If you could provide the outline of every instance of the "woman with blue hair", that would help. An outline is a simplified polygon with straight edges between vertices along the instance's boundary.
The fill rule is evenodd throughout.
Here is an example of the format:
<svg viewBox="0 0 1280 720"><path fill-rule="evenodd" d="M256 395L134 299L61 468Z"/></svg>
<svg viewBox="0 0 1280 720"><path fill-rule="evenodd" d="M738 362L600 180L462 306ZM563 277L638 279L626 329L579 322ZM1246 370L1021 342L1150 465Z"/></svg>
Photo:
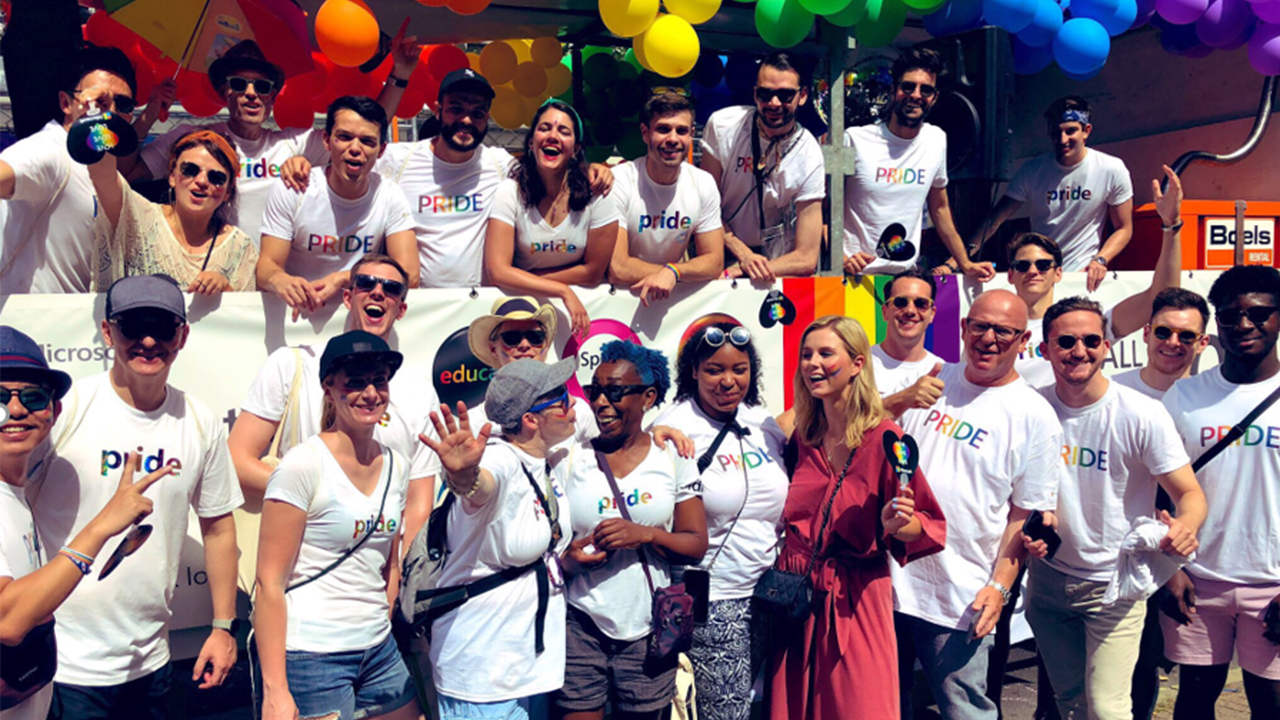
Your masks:
<svg viewBox="0 0 1280 720"><path fill-rule="evenodd" d="M661 588L670 584L669 564L698 564L707 549L707 528L696 462L681 458L673 448L656 448L643 425L645 412L662 404L671 386L667 359L662 353L623 340L604 344L600 364L585 391L601 432L595 440L570 449L567 491L574 538L562 561L568 578L567 657L565 681L555 700L560 715L569 720L601 720L606 702L611 700L614 716L629 720L656 719L675 695L676 655L657 661L648 658L647 648L652 629L651 596L636 588Z"/></svg>

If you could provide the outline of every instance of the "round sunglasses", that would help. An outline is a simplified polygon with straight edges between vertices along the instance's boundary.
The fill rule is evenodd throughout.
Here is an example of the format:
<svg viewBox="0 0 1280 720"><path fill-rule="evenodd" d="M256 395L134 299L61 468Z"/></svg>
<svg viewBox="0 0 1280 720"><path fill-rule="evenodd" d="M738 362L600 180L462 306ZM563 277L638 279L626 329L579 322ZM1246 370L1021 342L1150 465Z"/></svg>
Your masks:
<svg viewBox="0 0 1280 720"><path fill-rule="evenodd" d="M1201 333L1192 330L1175 328L1163 325L1152 326L1152 332L1158 341L1167 341L1176 335L1180 343L1186 345L1192 345L1202 337Z"/></svg>
<svg viewBox="0 0 1280 720"><path fill-rule="evenodd" d="M740 348L745 346L751 342L752 338L750 331L746 327L737 326L728 331L712 325L706 329L704 336L705 343L712 347L721 347L727 339L733 345Z"/></svg>
<svg viewBox="0 0 1280 720"><path fill-rule="evenodd" d="M222 170L212 169L206 169L194 163L188 161L179 162L179 171L182 177L189 179L197 179L203 171L207 180L210 184L216 187L222 187L228 182L229 178L228 174Z"/></svg>
<svg viewBox="0 0 1280 720"><path fill-rule="evenodd" d="M17 396L21 405L29 411L36 412L47 409L53 401L53 394L51 390L42 386L35 386L18 389L0 388L0 404L7 407L13 396Z"/></svg>
<svg viewBox="0 0 1280 720"><path fill-rule="evenodd" d="M1095 334L1089 334L1082 336L1078 336L1067 334L1056 336L1055 341L1059 348L1066 350L1071 350L1075 348L1082 341L1087 349L1096 349L1102 345L1104 339L1101 335Z"/></svg>

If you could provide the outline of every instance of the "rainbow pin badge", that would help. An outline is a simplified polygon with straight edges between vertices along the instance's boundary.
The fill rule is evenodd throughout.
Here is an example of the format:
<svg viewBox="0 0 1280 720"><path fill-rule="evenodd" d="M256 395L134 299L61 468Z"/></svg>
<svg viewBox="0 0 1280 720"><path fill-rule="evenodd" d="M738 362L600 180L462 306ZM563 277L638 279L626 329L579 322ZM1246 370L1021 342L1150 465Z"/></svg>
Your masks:
<svg viewBox="0 0 1280 720"><path fill-rule="evenodd" d="M886 457L898 478L900 488L908 487L911 478L919 464L919 452L917 444L913 437L907 434L900 437L892 431L886 431L882 437Z"/></svg>

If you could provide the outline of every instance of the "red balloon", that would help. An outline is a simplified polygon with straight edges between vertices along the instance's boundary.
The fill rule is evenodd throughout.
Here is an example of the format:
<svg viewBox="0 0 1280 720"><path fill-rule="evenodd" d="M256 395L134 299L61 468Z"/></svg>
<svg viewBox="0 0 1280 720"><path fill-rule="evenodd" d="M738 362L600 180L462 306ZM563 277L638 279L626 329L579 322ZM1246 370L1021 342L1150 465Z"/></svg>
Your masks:
<svg viewBox="0 0 1280 720"><path fill-rule="evenodd" d="M414 118L421 112L427 100L423 94L406 91L402 96L395 112L395 117L403 119Z"/></svg>
<svg viewBox="0 0 1280 720"><path fill-rule="evenodd" d="M141 56L130 57L134 65L137 89L135 99L139 105L146 104L156 82L154 68L148 60Z"/></svg>
<svg viewBox="0 0 1280 720"><path fill-rule="evenodd" d="M468 16L477 14L487 8L492 0L450 0L449 5L450 9L459 14Z"/></svg>
<svg viewBox="0 0 1280 720"><path fill-rule="evenodd" d="M290 88L298 95L306 99L309 105L311 100L324 91L328 81L328 71L323 65L317 64L316 70L287 79L285 87Z"/></svg>
<svg viewBox="0 0 1280 720"><path fill-rule="evenodd" d="M305 95L305 91L298 90L296 86L287 85L278 95L274 103L273 114L276 123L282 128L310 128L314 123L314 116L311 105L311 98Z"/></svg>
<svg viewBox="0 0 1280 720"><path fill-rule="evenodd" d="M418 3L424 6L429 7L443 7L448 4L449 0L417 0Z"/></svg>
<svg viewBox="0 0 1280 720"><path fill-rule="evenodd" d="M207 75L186 70L181 70L177 82L177 96L184 109L192 115L199 117L210 117L222 109L224 102L214 90Z"/></svg>
<svg viewBox="0 0 1280 720"><path fill-rule="evenodd" d="M449 72L470 67L470 63L464 51L453 45L436 45L427 59L427 69L432 76L442 80Z"/></svg>

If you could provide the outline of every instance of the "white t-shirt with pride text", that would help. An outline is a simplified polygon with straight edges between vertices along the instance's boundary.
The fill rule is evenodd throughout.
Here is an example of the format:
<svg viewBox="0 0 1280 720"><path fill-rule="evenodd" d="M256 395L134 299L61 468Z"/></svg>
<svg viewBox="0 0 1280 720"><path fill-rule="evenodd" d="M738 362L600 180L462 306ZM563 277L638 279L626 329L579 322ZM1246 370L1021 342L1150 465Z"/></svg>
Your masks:
<svg viewBox="0 0 1280 720"><path fill-rule="evenodd" d="M1067 271L1084 270L1100 250L1109 207L1118 206L1133 198L1134 193L1130 175L1122 160L1095 149L1088 149L1084 160L1071 167L1061 165L1052 153L1035 157L1022 166L1014 176L1005 192L1008 197L1026 203L1033 231L1054 239L1064 254L1063 269Z"/></svg>
<svg viewBox="0 0 1280 720"><path fill-rule="evenodd" d="M169 662L168 628L175 585L186 581L180 574L180 560L192 509L199 518L215 518L232 512L244 502L229 454L222 420L202 402L169 385L162 405L154 411L141 411L126 404L110 385L109 372L77 381L63 401L63 412L51 434L52 441L31 472L38 482L28 493L42 541L46 547L62 547L92 520L116 493L127 452L140 453L143 474L171 464L176 471L158 481L145 492L155 505L145 522L155 528L147 541L103 582L97 578L106 561L100 562L55 613L58 624L58 682L96 687L122 684L156 671Z"/></svg>
<svg viewBox="0 0 1280 720"><path fill-rule="evenodd" d="M1198 533L1200 544L1196 558L1186 568L1197 577L1239 584L1280 584L1280 479L1280 403L1271 406L1248 426L1243 437L1224 450L1196 473L1208 503L1208 514ZM1222 375L1222 366L1215 367L1175 383L1163 399L1186 449L1193 461L1210 449L1280 384L1280 375L1249 385L1228 382Z"/></svg>
<svg viewBox="0 0 1280 720"><path fill-rule="evenodd" d="M629 254L646 262L660 265L680 262L696 234L711 232L721 228L719 192L711 175L689 163L681 163L677 181L671 185L660 185L648 175L647 156L614 167L614 186L611 194L618 210L620 227L628 231Z"/></svg>
<svg viewBox="0 0 1280 720"><path fill-rule="evenodd" d="M86 166L72 161L67 151L67 132L59 122L50 121L37 133L15 143L0 153L0 158L13 169L14 189L12 197L0 204L6 208L0 227L0 288L5 294L28 293L88 293L97 255L94 240L94 224L98 210L96 192Z"/></svg>
<svg viewBox="0 0 1280 720"><path fill-rule="evenodd" d="M1141 378L1141 372L1142 368L1135 368L1110 376L1110 380L1115 383L1131 388L1148 397L1158 401L1162 400L1166 392L1150 386Z"/></svg>
<svg viewBox="0 0 1280 720"><path fill-rule="evenodd" d="M36 571L44 564L45 559L23 486L12 486L8 482L0 481L0 578L19 579ZM6 720L45 720L52 698L53 686L51 682L16 706L3 710L2 717Z"/></svg>
<svg viewBox="0 0 1280 720"><path fill-rule="evenodd" d="M726 434L707 468L702 474L704 508L707 516L709 544L699 568L710 571L710 601L751 597L757 581L776 559L778 539L783 529L781 518L789 485L783 455L786 439L775 419L763 407L740 405L735 420L749 432L741 440L731 431ZM661 415L655 423L681 429L696 444L695 461L708 451L723 425L706 415L693 399L686 399L676 404Z"/></svg>
<svg viewBox="0 0 1280 720"><path fill-rule="evenodd" d="M225 121L201 126L187 124L175 128L147 144L140 152L141 159L156 180L167 177L170 150L183 135L196 130L211 130L223 136L238 152L240 165L237 180L237 197L235 210L229 217L229 221L240 228L256 243L260 242L264 213L270 191L278 182L281 166L291 157L302 155L315 167L327 165L330 160L330 153L324 141L322 129L292 129L274 130L263 127L258 140L249 140L236 135Z"/></svg>
<svg viewBox="0 0 1280 720"><path fill-rule="evenodd" d="M547 458L536 458L502 440L491 438L479 466L493 475L497 485L495 498L474 512L459 498L448 513L447 556L437 587L449 587L470 583L544 558L554 566L544 630L545 650L535 653L535 626L538 600L536 568L439 617L432 626L430 654L436 688L440 693L469 702L494 702L522 698L556 690L563 686L566 656L565 591L556 559L566 550L571 539L571 507L565 496L566 463L560 461L549 475ZM545 557L552 539L551 524L525 472L526 469L549 503L548 488L554 493L561 538L554 548L555 558Z"/></svg>
<svg viewBox="0 0 1280 720"><path fill-rule="evenodd" d="M1172 420L1159 402L1112 381L1102 399L1084 408L1071 408L1059 399L1054 385L1040 391L1057 412L1065 436L1060 456L1067 474L1060 486L1056 513L1059 523L1057 530L1063 542L1053 558L1046 563L1068 576L1107 583L1115 570L1122 541L1138 517L1154 517L1157 483L1154 478L1190 463Z"/></svg>
<svg viewBox="0 0 1280 720"><path fill-rule="evenodd" d="M353 484L320 436L314 435L287 452L271 475L263 499L283 502L306 512L306 523L297 558L288 577L286 587L318 578L286 593L287 610L286 650L326 653L366 650L379 644L390 634L389 606L383 572L401 525L409 479L409 465L401 454L382 446L382 465L376 486L367 497ZM354 553L322 577L319 573L343 556L373 528L372 533Z"/></svg>
<svg viewBox="0 0 1280 720"><path fill-rule="evenodd" d="M290 241L292 246L284 268L286 273L309 280L319 280L332 273L350 269L363 254L384 251L386 236L415 228L404 195L394 185L375 173L370 176L368 191L358 199L341 198L329 187L324 168L312 168L307 191L299 194L277 181L271 190L262 223L262 234Z"/></svg>
<svg viewBox="0 0 1280 720"><path fill-rule="evenodd" d="M568 603L589 616L604 635L615 640L630 641L646 637L651 631L651 606L652 598L638 552L634 550L612 550L606 562L570 578L568 586ZM645 459L627 475L615 478L632 521L640 525L672 529L675 505L703 494L695 460L681 458L672 444L661 450L650 443ZM567 491L572 511L574 539L591 536L597 525L605 519L622 517L606 477L598 466L594 449L588 444L574 448L569 459L571 466ZM656 589L671 583L668 563L655 552L646 549L644 555Z"/></svg>
<svg viewBox="0 0 1280 720"><path fill-rule="evenodd" d="M439 139L409 143L391 143L376 166L378 172L387 180L399 186L408 204L418 242L421 276L420 287L459 287L478 286L482 283L483 251L487 225L498 185L506 177L512 158L504 148L483 145L464 163L450 163L434 155L432 145Z"/></svg>
<svg viewBox="0 0 1280 720"><path fill-rule="evenodd" d="M589 203L582 211L570 211L567 217L555 228L549 225L536 206L527 207L521 202L518 186L514 179L505 179L499 184L491 213L491 220L499 220L515 229L513 266L525 270L554 269L581 263L585 257L590 231L615 223L618 219L614 199L610 196L594 195Z"/></svg>
<svg viewBox="0 0 1280 720"><path fill-rule="evenodd" d="M320 381L320 349L304 346L278 348L261 367L240 409L272 422L279 422L285 413L287 400L297 368L298 356L302 359L301 386L298 398L298 416L299 438L303 440L319 433L323 406L324 391ZM400 368L389 383L390 396L387 410L375 431L375 440L409 458L410 479L438 476L440 470L439 457L417 438L420 432L435 437L434 426L429 422L428 413L439 410L439 401L432 384L407 365Z"/></svg>
<svg viewBox="0 0 1280 720"><path fill-rule="evenodd" d="M871 347L871 356L875 381L879 394L883 397L897 393L911 386L921 377L932 371L936 364L940 363L945 367L946 363L943 359L927 350L925 358L918 361L899 361L889 356L879 344Z"/></svg>
<svg viewBox="0 0 1280 720"><path fill-rule="evenodd" d="M727 107L708 116L701 142L703 152L720 163L723 173L719 185L721 192L721 210L726 227L750 248L761 248L763 242L760 228L759 207L755 186L753 149L750 133L756 131L755 106ZM774 152L783 154L779 161L772 152L766 160L766 167L773 170L764 182L764 220L767 228L782 222L794 203L824 198L826 194L824 164L821 147L809 131L797 125L793 135L779 142ZM789 230L785 248L778 255L794 249L794 232ZM770 139L760 135L761 153L769 152Z"/></svg>
<svg viewBox="0 0 1280 720"><path fill-rule="evenodd" d="M940 127L925 123L916 137L906 140L891 132L885 122L846 129L845 146L856 150L856 172L846 180L844 214L844 254L849 257L861 251L876 256L877 246L895 224L901 228L892 234L900 240L886 240L886 245L896 242L908 243L915 249L909 258L893 261L878 257L863 270L863 274L895 274L914 265L919 255L923 215L930 190L945 187L948 182L946 170L947 137Z"/></svg>
<svg viewBox="0 0 1280 720"><path fill-rule="evenodd" d="M1028 510L1053 510L1057 507L1059 483L1065 472L1061 461L1062 429L1050 404L1020 378L999 387L981 387L964 378L964 365L946 364L939 376L946 388L941 398L929 409L909 409L899 421L905 432L916 438L921 459L920 466L947 518L947 540L945 550L902 567L890 562L895 594L895 610L950 629L966 630L975 616L970 605L992 575L1011 505Z"/></svg>

